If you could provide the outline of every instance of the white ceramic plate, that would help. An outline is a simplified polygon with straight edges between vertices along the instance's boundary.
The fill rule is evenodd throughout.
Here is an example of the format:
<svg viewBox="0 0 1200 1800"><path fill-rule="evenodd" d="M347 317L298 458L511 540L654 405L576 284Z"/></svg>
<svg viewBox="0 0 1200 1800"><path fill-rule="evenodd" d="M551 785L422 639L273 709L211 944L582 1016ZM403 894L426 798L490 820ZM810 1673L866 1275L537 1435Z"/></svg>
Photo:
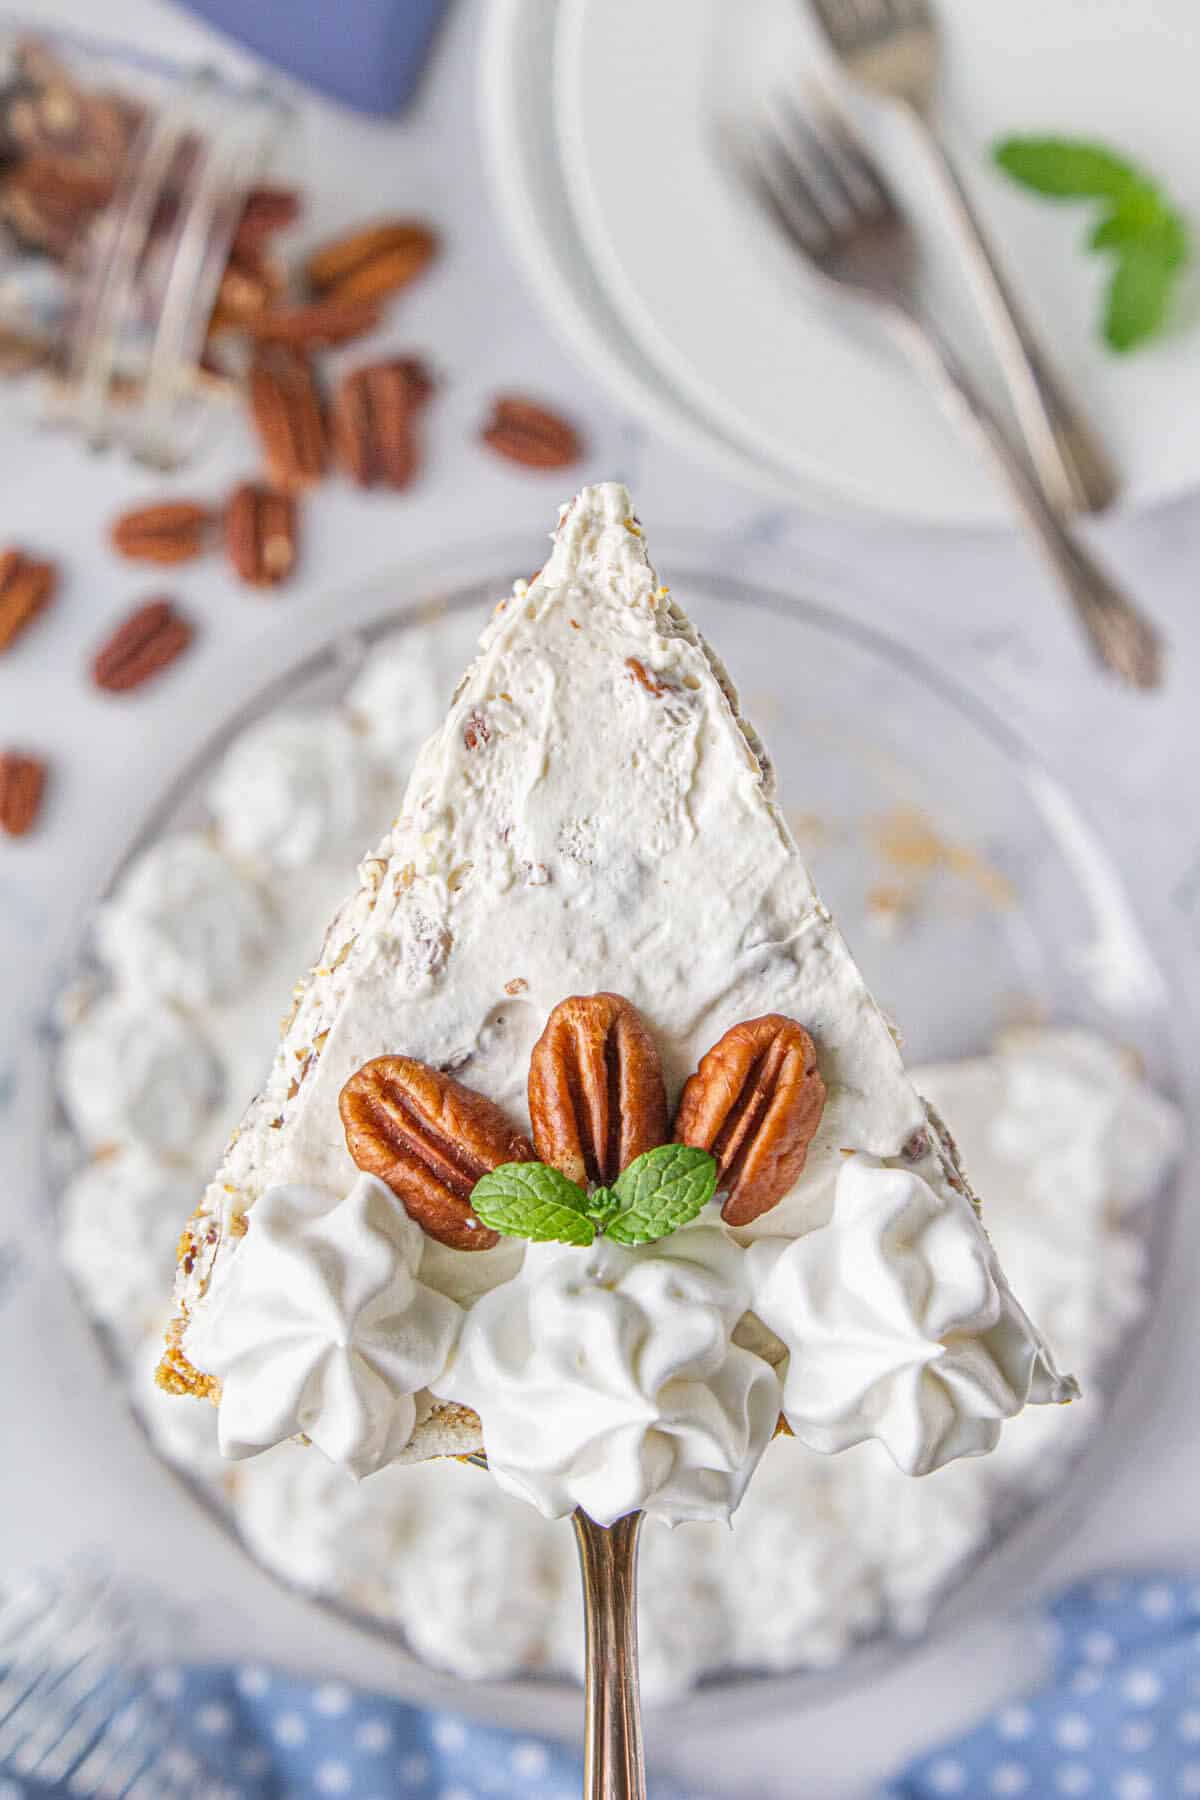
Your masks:
<svg viewBox="0 0 1200 1800"><path fill-rule="evenodd" d="M673 392L754 463L790 473L800 489L830 490L848 504L941 524L1005 521L1006 497L939 414L928 389L888 344L820 296L722 167L718 127L772 89L797 91L822 58L798 0L610 0L602 7L560 0L555 50L554 121L570 199L590 264L627 334ZM938 107L960 168L1047 345L1109 445L1123 477L1125 506L1138 507L1179 492L1200 479L1200 436L1187 424L1200 403L1200 339L1183 329L1131 358L1113 356L1095 335L1104 265L1080 250L1088 209L1049 206L1016 190L989 167L988 146L1014 129L1102 137L1161 174L1186 212L1200 214L1200 120L1195 12L1185 0L1038 0L957 0L940 8L945 66ZM931 295L994 394L1001 391L968 303L957 259L917 145L900 120L874 109L863 121L922 226Z"/></svg>
<svg viewBox="0 0 1200 1800"><path fill-rule="evenodd" d="M794 501L800 496L825 511L844 509L837 497L782 470L772 470L765 460L734 443L706 414L689 403L630 336L590 262L568 194L555 133L552 99L555 37L559 0L492 0L480 53L480 106L487 165L502 216L536 298L570 346L624 404L691 456L698 456L725 475Z"/></svg>

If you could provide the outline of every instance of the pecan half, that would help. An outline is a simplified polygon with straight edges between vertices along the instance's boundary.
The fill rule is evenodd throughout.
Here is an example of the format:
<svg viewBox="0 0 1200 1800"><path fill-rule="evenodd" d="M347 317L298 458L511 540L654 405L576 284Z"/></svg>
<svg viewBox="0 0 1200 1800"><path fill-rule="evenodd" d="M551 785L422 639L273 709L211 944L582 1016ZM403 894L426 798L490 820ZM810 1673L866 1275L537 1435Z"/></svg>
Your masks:
<svg viewBox="0 0 1200 1800"><path fill-rule="evenodd" d="M303 305L276 307L247 322L247 332L259 342L292 345L302 349L323 349L341 345L366 334L378 325L382 316L379 303L370 299L344 299L335 294Z"/></svg>
<svg viewBox="0 0 1200 1800"><path fill-rule="evenodd" d="M481 1176L503 1163L533 1160L533 1149L493 1102L422 1062L402 1056L386 1056L367 1063L341 1089L339 1107L349 1151L357 1166L385 1181L425 1233L454 1248L471 1251L492 1248L499 1235L479 1222L470 1205L471 1192Z"/></svg>
<svg viewBox="0 0 1200 1800"><path fill-rule="evenodd" d="M297 506L293 497L260 484L246 482L236 488L226 504L224 519L225 544L228 558L239 579L254 587L274 587L284 582L294 569L297 553Z"/></svg>
<svg viewBox="0 0 1200 1800"><path fill-rule="evenodd" d="M0 753L0 829L12 837L24 836L35 823L41 807L47 771L45 762L38 758L13 751Z"/></svg>
<svg viewBox="0 0 1200 1800"><path fill-rule="evenodd" d="M657 1050L637 1011L628 1000L611 993L571 997L555 1007L531 1055L528 1090L530 1116L537 1156L576 1183L611 1183L638 1155L666 1141L667 1113L664 1083Z"/></svg>
<svg viewBox="0 0 1200 1800"><path fill-rule="evenodd" d="M192 641L192 625L176 611L171 600L159 598L147 602L132 612L107 639L95 656L92 667L93 679L98 687L108 692L124 692L139 688L173 663Z"/></svg>
<svg viewBox="0 0 1200 1800"><path fill-rule="evenodd" d="M408 285L431 261L438 247L437 235L425 222L410 220L388 220L344 234L311 253L303 268L310 289L317 295L336 293L341 299L382 299Z"/></svg>
<svg viewBox="0 0 1200 1800"><path fill-rule="evenodd" d="M31 558L15 547L0 553L0 656L4 653L16 639L53 600L57 582L57 567L52 563Z"/></svg>
<svg viewBox="0 0 1200 1800"><path fill-rule="evenodd" d="M209 508L193 502L173 501L144 506L121 514L110 527L110 541L115 551L127 559L148 561L160 564L176 564L198 557L206 548L213 516Z"/></svg>
<svg viewBox="0 0 1200 1800"><path fill-rule="evenodd" d="M210 334L227 329L248 329L273 305L286 286L286 278L282 269L257 252L231 256L222 275L208 328Z"/></svg>
<svg viewBox="0 0 1200 1800"><path fill-rule="evenodd" d="M505 459L524 467L545 470L563 469L577 461L582 452L580 437L567 421L537 404L520 396L499 396L493 403L492 415L480 434L482 441Z"/></svg>
<svg viewBox="0 0 1200 1800"><path fill-rule="evenodd" d="M312 485L321 480L327 459L322 405L315 375L307 358L295 348L272 346L262 348L248 379L251 412L273 483L289 492Z"/></svg>
<svg viewBox="0 0 1200 1800"><path fill-rule="evenodd" d="M675 1120L675 1140L711 1151L719 1166L718 1188L726 1194L721 1216L731 1225L746 1225L776 1204L799 1178L825 1105L825 1086L817 1068L815 1047L809 1034L796 1022L776 1013L734 1025L706 1054L684 1088Z"/></svg>
<svg viewBox="0 0 1200 1800"><path fill-rule="evenodd" d="M234 236L231 252L235 255L257 252L268 238L292 225L298 219L301 209L300 196L296 190L277 187L263 186L252 189L248 194Z"/></svg>
<svg viewBox="0 0 1200 1800"><path fill-rule="evenodd" d="M416 417L434 389L432 379L424 365L416 358L405 357L369 365L347 374L338 386L332 410L331 431L334 454L339 466L360 487L383 485L399 490L410 484L419 466L419 447L415 431Z"/></svg>

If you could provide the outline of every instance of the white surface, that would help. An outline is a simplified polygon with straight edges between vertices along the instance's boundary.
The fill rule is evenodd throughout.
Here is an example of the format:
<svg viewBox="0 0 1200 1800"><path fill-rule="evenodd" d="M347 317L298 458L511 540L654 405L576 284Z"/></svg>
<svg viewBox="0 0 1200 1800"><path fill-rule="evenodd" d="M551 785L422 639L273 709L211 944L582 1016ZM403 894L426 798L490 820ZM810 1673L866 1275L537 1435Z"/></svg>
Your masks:
<svg viewBox="0 0 1200 1800"><path fill-rule="evenodd" d="M560 0L552 93L533 85L524 98L547 143L557 140L565 156L568 194L590 265L574 282L597 278L629 338L671 388L745 454L860 507L943 522L1004 519L1006 496L931 401L927 383L871 323L854 327L815 289L722 163L721 136L761 113L764 96L802 95L804 78L826 61L795 0L753 0L733 9L718 0L614 0L602 7ZM1133 357L1113 357L1095 331L1107 262L1081 253L1089 207L1047 205L1023 194L989 166L990 143L1011 131L1040 130L1101 137L1159 171L1187 212L1200 200L1200 118L1195 107L1194 13L1186 0L1101 0L1082 9L1072 0L960 0L942 10L944 59L938 111L964 178L1042 337L1113 451L1131 507L1178 492L1200 475L1195 439L1175 427L1180 403L1200 382L1195 344L1184 331ZM973 345L979 343L944 214L911 131L878 109L859 111L900 193L922 224L930 304Z"/></svg>
<svg viewBox="0 0 1200 1800"><path fill-rule="evenodd" d="M433 409L427 474L399 500L331 486L306 508L305 567L296 588L265 600L232 586L217 562L181 572L173 585L203 629L196 648L168 681L125 703L90 692L82 674L85 655L123 605L161 585L114 563L101 544L111 514L161 486L53 436L31 440L0 418L3 535L60 553L69 572L60 605L0 667L0 733L49 751L57 767L44 830L22 846L0 845L0 1077L24 1116L41 1104L40 1060L31 1050L50 991L115 843L213 720L275 668L328 634L330 599L396 563L461 544L464 497L470 500L473 537L527 535L530 568L540 560L547 512L564 484L494 464L470 440L490 392L524 385L573 411L589 429L588 476L619 475L635 484L644 516L664 530L699 524L713 533L715 567L771 576L897 634L936 642L946 667L1007 713L1084 799L1120 859L1140 909L1177 970L1178 991L1196 1001L1195 951L1200 944L1200 845L1190 791L1198 744L1194 697L1200 672L1194 574L1200 563L1200 507L1190 502L1101 528L1097 538L1162 623L1175 646L1168 690L1150 702L1116 692L1086 667L1069 623L1023 546L997 536L843 524L765 504L759 495L689 466L591 388L543 325L498 239L474 137L475 48L483 8L464 6L452 20L419 108L399 127L368 123L315 103L304 109L312 168L320 172L323 223L398 207L426 208L446 225L447 258L395 313L395 346L432 351L446 379ZM336 1661L368 1682L389 1683L388 1654L280 1592L186 1502L171 1476L154 1464L102 1374L55 1257L31 1132L7 1150L0 1202L0 1363L5 1370L0 1531L13 1564L58 1556L77 1543L102 1544L126 1566L191 1597L202 1644L320 1666ZM652 1721L650 1747L706 1787L776 1800L804 1791L826 1800L850 1800L899 1760L1028 1680L1035 1642L1028 1629L981 1621L855 1695L788 1716L691 1728L685 1743ZM1116 1479L1099 1492L1048 1583L1103 1564L1196 1559L1200 1400L1194 1377L1200 1323L1162 1370L1163 1396ZM181 54L210 54L219 41L158 0L113 0L105 21L111 33ZM248 440L234 439L174 487L217 496L254 465ZM86 0L41 0L39 16L85 22ZM59 1340L53 1365L37 1351L50 1333Z"/></svg>

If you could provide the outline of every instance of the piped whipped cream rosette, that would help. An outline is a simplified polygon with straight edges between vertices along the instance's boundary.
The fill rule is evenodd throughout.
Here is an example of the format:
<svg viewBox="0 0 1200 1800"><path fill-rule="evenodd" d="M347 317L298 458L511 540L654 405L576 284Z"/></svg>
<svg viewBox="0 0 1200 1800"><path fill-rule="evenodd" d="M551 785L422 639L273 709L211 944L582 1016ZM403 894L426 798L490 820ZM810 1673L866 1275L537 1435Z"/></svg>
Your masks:
<svg viewBox="0 0 1200 1800"><path fill-rule="evenodd" d="M464 1328L441 1368L384 1375L412 1428L372 1437L372 1455L409 1460L483 1450L551 1511L585 1501L612 1517L626 1503L673 1517L726 1517L763 1451L768 1416L805 1377L808 1322L853 1365L862 1334L858 1317L798 1277L795 1318L771 1311L769 1282L752 1279L758 1240L794 1248L850 1225L845 1152L934 1196L919 1259L894 1279L905 1300L894 1326L922 1366L991 1358L974 1385L955 1376L962 1430L923 1397L900 1430L899 1382L849 1383L844 1441L882 1435L916 1469L985 1444L1001 1415L1074 1392L1011 1297L989 1251L950 1138L911 1084L894 1038L811 881L775 801L771 766L722 666L655 575L624 488L588 487L563 512L547 566L498 608L443 724L419 756L401 812L330 927L316 967L301 984L274 1063L185 1234L161 1383L171 1391L221 1396L238 1382L237 1273L274 1193L301 1188L336 1206L363 1170L387 1187L424 1237L413 1283L465 1310ZM514 1441L522 1394L559 1428L554 1455ZM567 994L606 998L610 1012L579 1032L559 1004ZM506 1170L535 1162L565 1185L543 1194L517 1192ZM885 1336L896 1293L877 1290L867 1338ZM340 1421L323 1436L349 1462L359 1438ZM590 1332L570 1366L567 1301ZM274 1409L264 1437L299 1418L298 1404ZM880 1239L885 1262L905 1250L904 1233ZM272 807L259 791L254 798L269 842ZM596 1394L621 1402L601 1427ZM667 1328L676 1291L692 1298ZM539 1045L558 1046L538 1075ZM1000 1355L1000 1319L1013 1339Z"/></svg>
<svg viewBox="0 0 1200 1800"><path fill-rule="evenodd" d="M912 1476L928 1473L959 1457L988 1452L999 1440L1002 1423L1027 1405L1074 1398L1075 1384L1058 1376L1000 1271L997 1258L965 1195L939 1196L919 1175L858 1154L849 1156L838 1180L830 1223L794 1240L760 1240L746 1251L754 1313L788 1349L782 1408L791 1431L813 1450L836 1453L872 1437L881 1441L901 1469Z"/></svg>
<svg viewBox="0 0 1200 1800"><path fill-rule="evenodd" d="M441 1373L460 1325L460 1310L454 1302L424 1286L417 1277L422 1235L385 1184L362 1174L343 1198L333 1198L316 1187L277 1187L265 1195L255 1215L253 1231L211 1306L187 1333L186 1352L220 1384L219 1441L223 1456L243 1459L300 1434L357 1477L389 1463L410 1441L417 1417L414 1396Z"/></svg>

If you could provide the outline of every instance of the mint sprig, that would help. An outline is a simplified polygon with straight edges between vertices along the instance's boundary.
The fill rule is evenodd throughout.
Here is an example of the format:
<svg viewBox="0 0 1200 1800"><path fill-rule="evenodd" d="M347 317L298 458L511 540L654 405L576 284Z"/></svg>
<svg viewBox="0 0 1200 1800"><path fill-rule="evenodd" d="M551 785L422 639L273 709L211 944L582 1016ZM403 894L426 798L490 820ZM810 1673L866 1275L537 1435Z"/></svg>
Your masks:
<svg viewBox="0 0 1200 1800"><path fill-rule="evenodd" d="M1032 191L1052 199L1100 202L1105 210L1088 235L1085 247L1094 252L1111 254L1115 259L1106 294L1102 330L1106 343L1121 353L1153 339L1164 329L1175 281L1191 255L1187 224L1152 177L1131 162L1100 143L1049 136L1005 138L993 146L993 159L1011 178Z"/></svg>
<svg viewBox="0 0 1200 1800"><path fill-rule="evenodd" d="M630 1247L657 1241L697 1217L715 1192L718 1166L709 1152L671 1143L651 1150L636 1158L610 1188L598 1187L590 1193L541 1161L504 1164L482 1177L474 1187L470 1203L481 1222L502 1234L538 1241L558 1241L586 1248L601 1234Z"/></svg>
<svg viewBox="0 0 1200 1800"><path fill-rule="evenodd" d="M709 1152L681 1144L670 1144L646 1153L630 1164L615 1183L614 1192L621 1209L606 1227L607 1235L620 1244L633 1245L655 1241L694 1219L716 1192L717 1164Z"/></svg>
<svg viewBox="0 0 1200 1800"><path fill-rule="evenodd" d="M472 1193L472 1207L482 1222L502 1234L524 1237L532 1241L557 1241L584 1246L593 1243L596 1226L588 1216L588 1199L584 1191L553 1168L540 1162L503 1164L477 1181Z"/></svg>

